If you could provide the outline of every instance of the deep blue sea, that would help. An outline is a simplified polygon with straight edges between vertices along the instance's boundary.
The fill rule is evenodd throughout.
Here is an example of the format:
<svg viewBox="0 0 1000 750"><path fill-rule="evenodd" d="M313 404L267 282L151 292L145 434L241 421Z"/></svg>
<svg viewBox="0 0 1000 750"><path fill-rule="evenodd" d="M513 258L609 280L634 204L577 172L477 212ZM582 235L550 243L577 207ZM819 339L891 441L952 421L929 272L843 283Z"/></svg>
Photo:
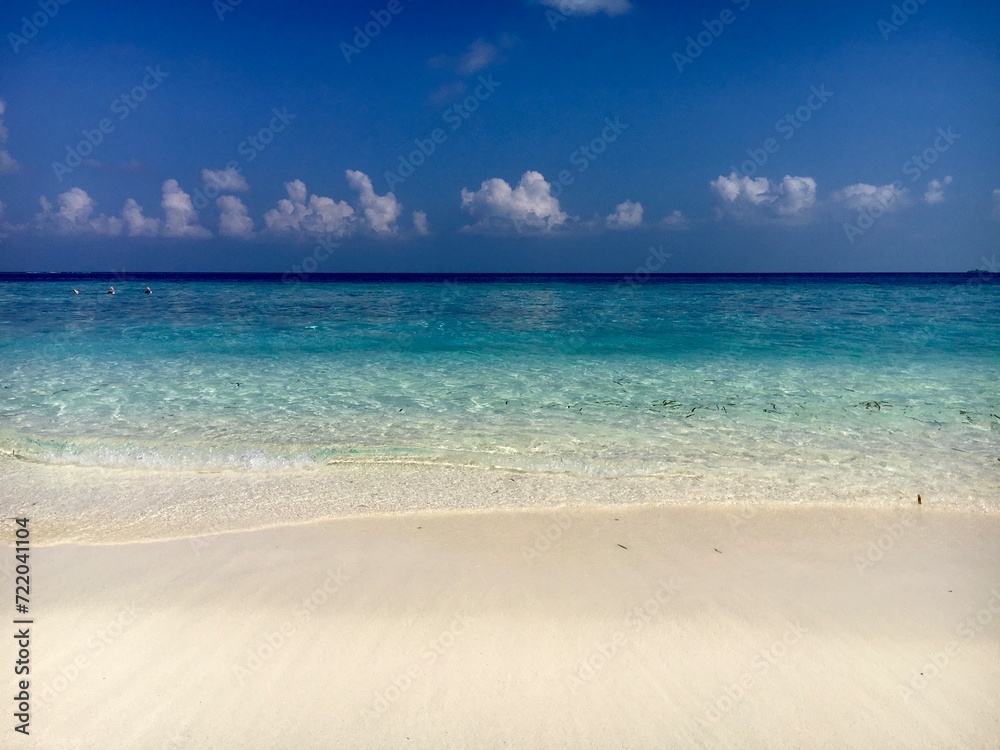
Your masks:
<svg viewBox="0 0 1000 750"><path fill-rule="evenodd" d="M283 282L280 275L0 275L0 450L28 460L50 463L183 469L295 470L355 461L442 463L611 477L627 475L739 476L748 471L865 477L897 473L987 492L1000 485L1000 287L999 277L977 274L654 276L313 276L307 281Z"/></svg>

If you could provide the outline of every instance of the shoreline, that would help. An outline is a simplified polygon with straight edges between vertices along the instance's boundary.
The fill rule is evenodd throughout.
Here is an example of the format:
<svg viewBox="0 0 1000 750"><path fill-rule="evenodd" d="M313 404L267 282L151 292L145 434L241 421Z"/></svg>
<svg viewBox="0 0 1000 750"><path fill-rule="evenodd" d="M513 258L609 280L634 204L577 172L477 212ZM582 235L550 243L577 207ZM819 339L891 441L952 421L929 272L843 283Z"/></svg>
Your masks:
<svg viewBox="0 0 1000 750"><path fill-rule="evenodd" d="M943 496L889 475L880 485L866 485L865 491L831 481L819 486L811 476L779 483L750 474L721 477L692 472L689 476L600 477L454 466L409 464L340 464L319 470L268 472L218 471L208 472L66 466L35 463L0 456L0 483L4 484L3 516L36 516L38 544L82 543L91 544L155 541L313 523L331 519L432 512L543 510L569 506L585 508L664 507L716 507L732 510L763 507L880 509L884 510L913 508L990 516L1000 514L1000 487L985 483L973 492ZM915 504L920 493L923 505Z"/></svg>
<svg viewBox="0 0 1000 750"><path fill-rule="evenodd" d="M421 748L522 746L545 747L752 747L985 747L1000 734L1000 516L913 508L761 507L741 516L737 507L708 506L564 508L457 513L437 512L345 518L202 538L106 545L62 544L34 549L32 608L40 628L33 645L33 732L25 747L229 747L411 746Z"/></svg>

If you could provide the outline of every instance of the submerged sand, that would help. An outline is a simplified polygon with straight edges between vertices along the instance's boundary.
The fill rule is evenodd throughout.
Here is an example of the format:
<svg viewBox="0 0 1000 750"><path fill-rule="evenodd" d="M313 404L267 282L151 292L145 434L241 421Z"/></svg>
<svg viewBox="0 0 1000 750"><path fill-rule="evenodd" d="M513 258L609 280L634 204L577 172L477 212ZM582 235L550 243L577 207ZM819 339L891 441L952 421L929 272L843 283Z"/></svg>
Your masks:
<svg viewBox="0 0 1000 750"><path fill-rule="evenodd" d="M888 472L877 481L864 477L844 482L844 469L837 477L795 473L779 479L762 471L715 475L697 471L645 476L590 476L577 474L528 472L438 464L349 462L310 470L265 471L195 471L50 465L0 455L0 508L5 516L33 514L37 544L76 542L94 544L148 541L314 522L321 519L417 512L578 507L681 506L721 506L751 509L764 506L845 507L892 509L912 506L920 494L924 508L988 514L1000 514L1000 484L991 465L978 484L944 483L945 489L928 487L915 480Z"/></svg>
<svg viewBox="0 0 1000 750"><path fill-rule="evenodd" d="M1000 515L946 510L910 503L878 510L836 507L585 507L376 515L196 538L125 544L62 544L34 550L32 735L25 739L4 728L3 746L42 748L368 748L931 747L996 748L1000 733ZM3 601L10 601L11 578L5 575ZM2 659L14 659L9 642Z"/></svg>

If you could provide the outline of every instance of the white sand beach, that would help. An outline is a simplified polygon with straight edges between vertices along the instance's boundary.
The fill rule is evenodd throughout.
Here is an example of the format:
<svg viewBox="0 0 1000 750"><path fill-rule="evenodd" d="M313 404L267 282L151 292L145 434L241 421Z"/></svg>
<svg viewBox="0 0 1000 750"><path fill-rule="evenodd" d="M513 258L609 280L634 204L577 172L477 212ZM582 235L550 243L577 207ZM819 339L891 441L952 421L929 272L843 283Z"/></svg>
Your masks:
<svg viewBox="0 0 1000 750"><path fill-rule="evenodd" d="M1000 515L937 509L914 503L886 509L705 506L650 506L385 514L158 542L38 546L33 552L32 735L16 738L16 746L36 748L377 748L920 747L996 748L1000 731ZM4 567L4 601L11 601L13 578ZM15 654L8 640L3 659L11 663Z"/></svg>

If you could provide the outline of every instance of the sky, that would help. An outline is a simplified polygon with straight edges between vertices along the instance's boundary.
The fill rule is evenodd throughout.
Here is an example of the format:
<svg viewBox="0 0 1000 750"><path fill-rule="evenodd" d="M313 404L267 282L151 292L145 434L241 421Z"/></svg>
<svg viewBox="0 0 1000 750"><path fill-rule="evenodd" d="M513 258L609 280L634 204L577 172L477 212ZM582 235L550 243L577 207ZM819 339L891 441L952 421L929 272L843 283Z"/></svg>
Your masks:
<svg viewBox="0 0 1000 750"><path fill-rule="evenodd" d="M994 2L925 0L806 3L799 1L507 0L481 1L381 0L324 4L254 0L180 0L156 4L94 0L3 0L0 20L0 271L495 272L791 272L1000 270L1000 7Z"/></svg>

